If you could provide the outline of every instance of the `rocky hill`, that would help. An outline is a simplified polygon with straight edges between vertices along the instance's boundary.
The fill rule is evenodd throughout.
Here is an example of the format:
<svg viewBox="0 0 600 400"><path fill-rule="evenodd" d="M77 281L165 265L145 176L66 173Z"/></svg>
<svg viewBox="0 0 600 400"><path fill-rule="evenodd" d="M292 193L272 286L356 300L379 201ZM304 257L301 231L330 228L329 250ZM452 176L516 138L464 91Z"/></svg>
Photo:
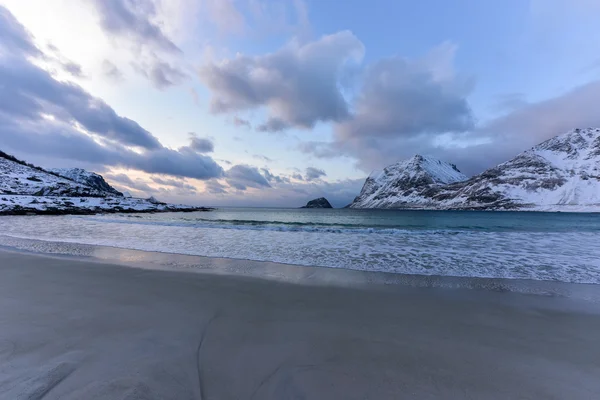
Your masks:
<svg viewBox="0 0 600 400"><path fill-rule="evenodd" d="M333 208L332 206L326 198L322 197L310 201L304 206L300 208Z"/></svg>
<svg viewBox="0 0 600 400"><path fill-rule="evenodd" d="M362 192L350 206L354 208L413 208L436 209L532 210L545 211L600 211L600 129L590 128L586 129L576 129L548 140L518 155L514 158L469 179L445 183L434 183L407 182L404 176L414 174L415 169L410 160L397 164L402 170L394 174L387 174L376 179L368 177ZM372 187L378 188L374 193Z"/></svg>
<svg viewBox="0 0 600 400"><path fill-rule="evenodd" d="M194 211L207 210L207 208L165 204L152 199L142 199L125 197L105 182L101 176L81 169L48 171L27 163L0 151L0 215L41 214L91 214L101 212L151 212L174 211Z"/></svg>
<svg viewBox="0 0 600 400"><path fill-rule="evenodd" d="M79 168L60 168L56 169L51 169L47 171L69 179L76 182L93 188L103 192L109 193L116 196L123 196L123 194L108 184L101 175Z"/></svg>

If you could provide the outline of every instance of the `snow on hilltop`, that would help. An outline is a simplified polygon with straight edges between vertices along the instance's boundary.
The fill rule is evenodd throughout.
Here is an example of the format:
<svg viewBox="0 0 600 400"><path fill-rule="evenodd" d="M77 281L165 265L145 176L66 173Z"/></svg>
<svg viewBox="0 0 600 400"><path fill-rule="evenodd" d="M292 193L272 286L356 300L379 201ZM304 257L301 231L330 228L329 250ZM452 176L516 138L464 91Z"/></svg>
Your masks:
<svg viewBox="0 0 600 400"><path fill-rule="evenodd" d="M535 146L512 159L488 170L464 183L447 187L440 196L451 207L460 205L464 207L483 208L524 209L543 211L600 211L600 129L576 129L555 137Z"/></svg>
<svg viewBox="0 0 600 400"><path fill-rule="evenodd" d="M123 194L115 189L107 183L101 175L79 168L58 168L54 169L49 169L48 171L67 178L76 182L116 196L123 196Z"/></svg>
<svg viewBox="0 0 600 400"><path fill-rule="evenodd" d="M356 208L415 208L438 209L491 209L550 211L585 211L596 212L600 211L600 129L589 128L587 129L576 129L548 140L518 155L514 158L467 180L455 179L454 182L440 180L436 182L407 181L405 177L414 175L414 169L411 159L387 168L384 172L393 167L400 166L399 173L370 176L367 180L360 195L350 206Z"/></svg>
<svg viewBox="0 0 600 400"><path fill-rule="evenodd" d="M81 184L25 163L3 153L0 153L0 194L36 195L79 197L104 197L108 194L86 185Z"/></svg>
<svg viewBox="0 0 600 400"><path fill-rule="evenodd" d="M165 204L154 200L125 197L119 192L106 183L100 175L80 169L56 170L50 171L28 164L0 151L0 214L89 214L99 212L146 212L207 210L204 208Z"/></svg>
<svg viewBox="0 0 600 400"><path fill-rule="evenodd" d="M437 187L448 184L467 180L466 176L459 171L455 165L427 156L416 155L411 158L389 166L382 171L374 171L367 179L359 195L350 206L350 208L420 208L429 206L432 202L429 193Z"/></svg>

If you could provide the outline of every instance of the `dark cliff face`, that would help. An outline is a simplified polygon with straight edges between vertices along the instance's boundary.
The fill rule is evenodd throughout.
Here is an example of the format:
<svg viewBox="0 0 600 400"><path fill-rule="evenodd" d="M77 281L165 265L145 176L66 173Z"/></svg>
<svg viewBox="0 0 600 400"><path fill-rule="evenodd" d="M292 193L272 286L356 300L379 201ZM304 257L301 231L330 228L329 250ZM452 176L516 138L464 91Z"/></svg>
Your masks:
<svg viewBox="0 0 600 400"><path fill-rule="evenodd" d="M326 198L322 197L322 198L315 199L308 202L307 205L306 205L301 208L333 208L329 202Z"/></svg>

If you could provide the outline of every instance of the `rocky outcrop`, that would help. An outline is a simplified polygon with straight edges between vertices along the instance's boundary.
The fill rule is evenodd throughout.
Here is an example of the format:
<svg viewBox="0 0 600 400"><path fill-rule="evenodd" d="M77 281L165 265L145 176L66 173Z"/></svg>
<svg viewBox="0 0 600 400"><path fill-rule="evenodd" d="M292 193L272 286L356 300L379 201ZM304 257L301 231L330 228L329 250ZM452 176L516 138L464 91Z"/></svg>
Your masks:
<svg viewBox="0 0 600 400"><path fill-rule="evenodd" d="M309 201L305 206L301 207L302 208L333 208L327 199L323 197Z"/></svg>
<svg viewBox="0 0 600 400"><path fill-rule="evenodd" d="M61 168L59 169L50 169L49 171L78 183L82 184L108 194L116 196L123 196L123 194L108 184L100 174L92 172L79 168Z"/></svg>

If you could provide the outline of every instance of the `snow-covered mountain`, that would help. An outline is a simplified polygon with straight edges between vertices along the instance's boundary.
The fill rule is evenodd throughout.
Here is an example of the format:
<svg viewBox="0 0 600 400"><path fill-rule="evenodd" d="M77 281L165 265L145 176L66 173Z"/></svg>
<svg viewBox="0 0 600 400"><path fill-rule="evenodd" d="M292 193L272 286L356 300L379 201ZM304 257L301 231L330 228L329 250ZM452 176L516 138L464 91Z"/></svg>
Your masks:
<svg viewBox="0 0 600 400"><path fill-rule="evenodd" d="M403 180L395 179L399 175L413 174L414 167L409 167L409 160L394 166L404 166L405 171L398 174L387 174L382 178L367 177L363 191L350 206L356 208L416 208L439 209L499 209L557 211L600 211L600 129L590 128L586 129L576 129L548 140L518 155L514 158L469 179L446 184L428 184L424 190L422 185L416 185L412 192Z"/></svg>
<svg viewBox="0 0 600 400"><path fill-rule="evenodd" d="M0 194L12 194L42 196L93 197L106 197L108 193L86 185L75 182L69 179L28 164L8 155L4 153L0 153Z"/></svg>
<svg viewBox="0 0 600 400"><path fill-rule="evenodd" d="M435 206L432 197L440 187L448 184L467 180L466 176L459 171L455 165L427 156L416 155L411 158L389 166L381 171L375 171L367 178L359 196L351 203L350 208L426 208Z"/></svg>
<svg viewBox="0 0 600 400"><path fill-rule="evenodd" d="M48 171L67 178L76 182L116 196L123 196L123 194L108 184L101 175L79 168L57 168L55 169L49 169Z"/></svg>
<svg viewBox="0 0 600 400"><path fill-rule="evenodd" d="M100 212L146 212L207 210L206 208L167 204L151 199L143 199L127 197L108 185L100 175L79 169L48 171L24 162L0 151L0 214L88 214Z"/></svg>

